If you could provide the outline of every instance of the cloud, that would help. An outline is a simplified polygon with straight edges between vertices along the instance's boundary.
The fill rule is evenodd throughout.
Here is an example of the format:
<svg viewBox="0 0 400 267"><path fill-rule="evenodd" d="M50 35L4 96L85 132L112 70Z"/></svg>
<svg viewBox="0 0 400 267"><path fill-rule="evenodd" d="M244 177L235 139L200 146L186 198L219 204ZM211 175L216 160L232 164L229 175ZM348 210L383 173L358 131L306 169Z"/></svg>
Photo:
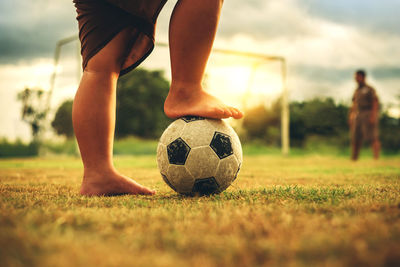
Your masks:
<svg viewBox="0 0 400 267"><path fill-rule="evenodd" d="M238 32L251 34L255 38L268 39L284 37L293 39L314 33L310 28L321 20L355 28L373 33L379 35L391 34L400 35L400 31L398 15L398 10L400 10L400 1L396 0L364 0L366 1L352 0L322 1L318 0L289 0L273 1L255 0L249 1L231 0L225 2L221 21L220 34L227 37L237 34ZM307 21L301 21L299 24L299 18L307 17Z"/></svg>
<svg viewBox="0 0 400 267"><path fill-rule="evenodd" d="M304 1L306 4L300 5L300 1L291 0L273 1L262 1L263 5L254 6L248 5L242 8L231 8L238 5L238 0L226 2L231 4L228 14L224 14L218 38L218 45L240 50L255 51L266 54L278 54L286 57L293 71L299 71L299 76L308 73L300 69L313 69L312 73L316 73L319 68L320 77L325 77L324 72L330 69L335 74L330 79L336 79L340 77L345 77L346 72L359 68L364 68L372 70L381 78L389 78L398 76L396 71L400 57L400 35L396 34L383 33L377 34L357 25L341 23L326 19L321 15L311 15L308 8L313 0ZM348 3L355 5L354 0ZM252 11L246 13L246 8Z"/></svg>
<svg viewBox="0 0 400 267"><path fill-rule="evenodd" d="M41 57L52 57L56 42L60 39L73 34L77 34L77 25L75 21L75 12L72 1L61 1L39 0L33 1L15 0L13 1L8 0L0 2L0 64L13 63L23 60L31 60Z"/></svg>
<svg viewBox="0 0 400 267"><path fill-rule="evenodd" d="M362 1L356 0L339 0L331 1L309 0L301 1L309 13L313 16L334 22L354 26L358 28L379 34L383 34L387 33L400 35L400 29L399 25L398 12L400 9L400 1L396 0L366 0Z"/></svg>
<svg viewBox="0 0 400 267"><path fill-rule="evenodd" d="M291 39L299 38L308 35L312 35L311 25L312 21L298 23L299 20L304 17L303 11L298 6L297 1L292 0L276 1L256 1L254 0L249 3L238 0L232 0L230 1L225 1L222 16L219 32L220 36L225 37L230 37L240 33L248 34L257 39L267 39L280 38L284 36Z"/></svg>

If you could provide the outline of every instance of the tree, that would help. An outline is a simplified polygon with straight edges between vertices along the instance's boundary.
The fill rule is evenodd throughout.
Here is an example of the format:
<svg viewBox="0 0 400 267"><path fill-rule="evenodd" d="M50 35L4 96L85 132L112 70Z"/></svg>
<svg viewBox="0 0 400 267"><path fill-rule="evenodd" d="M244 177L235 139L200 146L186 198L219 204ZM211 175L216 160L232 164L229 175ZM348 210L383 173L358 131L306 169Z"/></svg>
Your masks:
<svg viewBox="0 0 400 267"><path fill-rule="evenodd" d="M163 76L163 71L150 71L143 69L137 69L120 78L117 86L116 127L116 137L119 138L132 135L148 138L158 138L166 127L171 121L164 115L163 108L163 104L169 89L169 82ZM67 100L57 110L52 126L59 135L64 135L69 138L73 136L72 117L72 100Z"/></svg>
<svg viewBox="0 0 400 267"><path fill-rule="evenodd" d="M22 102L22 120L30 124L32 133L33 141L35 142L39 141L39 134L43 127L43 123L46 117L47 111L44 98L45 94L44 90L37 88L26 88L18 94L16 98Z"/></svg>
<svg viewBox="0 0 400 267"><path fill-rule="evenodd" d="M162 132L171 121L164 115L163 108L163 104L169 89L169 82L163 76L163 71L150 71L143 69L137 69L122 77L119 81L117 89L117 102L116 137L118 138L130 135L134 135L147 138L156 138L160 136Z"/></svg>
<svg viewBox="0 0 400 267"><path fill-rule="evenodd" d="M73 101L71 100L67 100L62 103L59 108L58 108L53 121L52 121L51 125L58 135L63 135L68 138L72 138L74 135L73 127L72 122L72 109Z"/></svg>

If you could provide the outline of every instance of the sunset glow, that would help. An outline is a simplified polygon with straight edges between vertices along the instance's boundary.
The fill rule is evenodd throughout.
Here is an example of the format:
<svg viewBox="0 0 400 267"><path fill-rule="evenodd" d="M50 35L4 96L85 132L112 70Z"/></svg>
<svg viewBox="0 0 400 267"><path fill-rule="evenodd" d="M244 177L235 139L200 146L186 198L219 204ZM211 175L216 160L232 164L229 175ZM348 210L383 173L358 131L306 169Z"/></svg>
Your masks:
<svg viewBox="0 0 400 267"><path fill-rule="evenodd" d="M208 73L207 71L206 85L208 90L213 94L223 99L228 103L243 108L250 108L255 105L263 104L267 104L273 101L282 94L282 77L279 69L275 68L268 68L262 65L257 65L256 67L249 65L229 65L225 66L221 65L219 66L210 66Z"/></svg>

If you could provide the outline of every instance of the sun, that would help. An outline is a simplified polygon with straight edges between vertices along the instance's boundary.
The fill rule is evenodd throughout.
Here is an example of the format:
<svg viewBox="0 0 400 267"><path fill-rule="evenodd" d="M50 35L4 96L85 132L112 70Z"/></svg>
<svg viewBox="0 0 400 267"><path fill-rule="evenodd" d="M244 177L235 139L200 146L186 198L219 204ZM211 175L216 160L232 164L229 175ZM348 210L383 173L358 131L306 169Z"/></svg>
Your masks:
<svg viewBox="0 0 400 267"><path fill-rule="evenodd" d="M218 90L229 90L230 93L235 94L242 94L246 92L250 76L251 70L248 66L217 66L215 67L211 67L208 73L209 74L210 82L217 86Z"/></svg>
<svg viewBox="0 0 400 267"><path fill-rule="evenodd" d="M271 101L279 96L282 92L282 78L279 69L268 66L251 64L245 65L232 65L222 65L210 66L207 72L205 85L210 92L224 101L225 103L241 107L248 107Z"/></svg>

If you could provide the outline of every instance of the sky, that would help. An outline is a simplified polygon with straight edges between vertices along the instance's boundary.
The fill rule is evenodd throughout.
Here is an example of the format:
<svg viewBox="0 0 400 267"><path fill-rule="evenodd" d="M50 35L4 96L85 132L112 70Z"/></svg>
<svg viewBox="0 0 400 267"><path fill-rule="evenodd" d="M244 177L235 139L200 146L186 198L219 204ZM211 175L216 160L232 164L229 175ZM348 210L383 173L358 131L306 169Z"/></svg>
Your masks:
<svg viewBox="0 0 400 267"><path fill-rule="evenodd" d="M400 75L400 20L398 14L400 7L400 0L282 0L278 1L266 0L225 0L215 44L217 48L251 52L285 57L288 65L288 85L290 101L304 100L316 97L333 97L336 101L349 104L355 86L352 75L356 69L362 68L367 71L370 84L374 86L384 107L394 115L399 115ZM47 0L1 0L0 8L0 137L28 139L30 134L28 126L20 120L20 105L16 99L16 94L26 87L40 87L48 90L55 46L58 40L77 34L76 14L72 1L66 0L51 1ZM280 92L280 69L277 61L258 64L252 76L252 69L254 62L213 53L207 71L207 83L214 88L211 92L220 97L229 95L233 98L227 100L233 104L240 99L239 95L249 90L256 100L269 101ZM77 87L79 71L78 42L63 46L52 104L53 111L64 99L73 97ZM161 47L157 47L143 66L150 69L159 68L164 69L169 80L169 66L168 49ZM167 42L169 17L176 1L168 1L159 17L156 35L157 41ZM247 85L252 78L251 88Z"/></svg>

